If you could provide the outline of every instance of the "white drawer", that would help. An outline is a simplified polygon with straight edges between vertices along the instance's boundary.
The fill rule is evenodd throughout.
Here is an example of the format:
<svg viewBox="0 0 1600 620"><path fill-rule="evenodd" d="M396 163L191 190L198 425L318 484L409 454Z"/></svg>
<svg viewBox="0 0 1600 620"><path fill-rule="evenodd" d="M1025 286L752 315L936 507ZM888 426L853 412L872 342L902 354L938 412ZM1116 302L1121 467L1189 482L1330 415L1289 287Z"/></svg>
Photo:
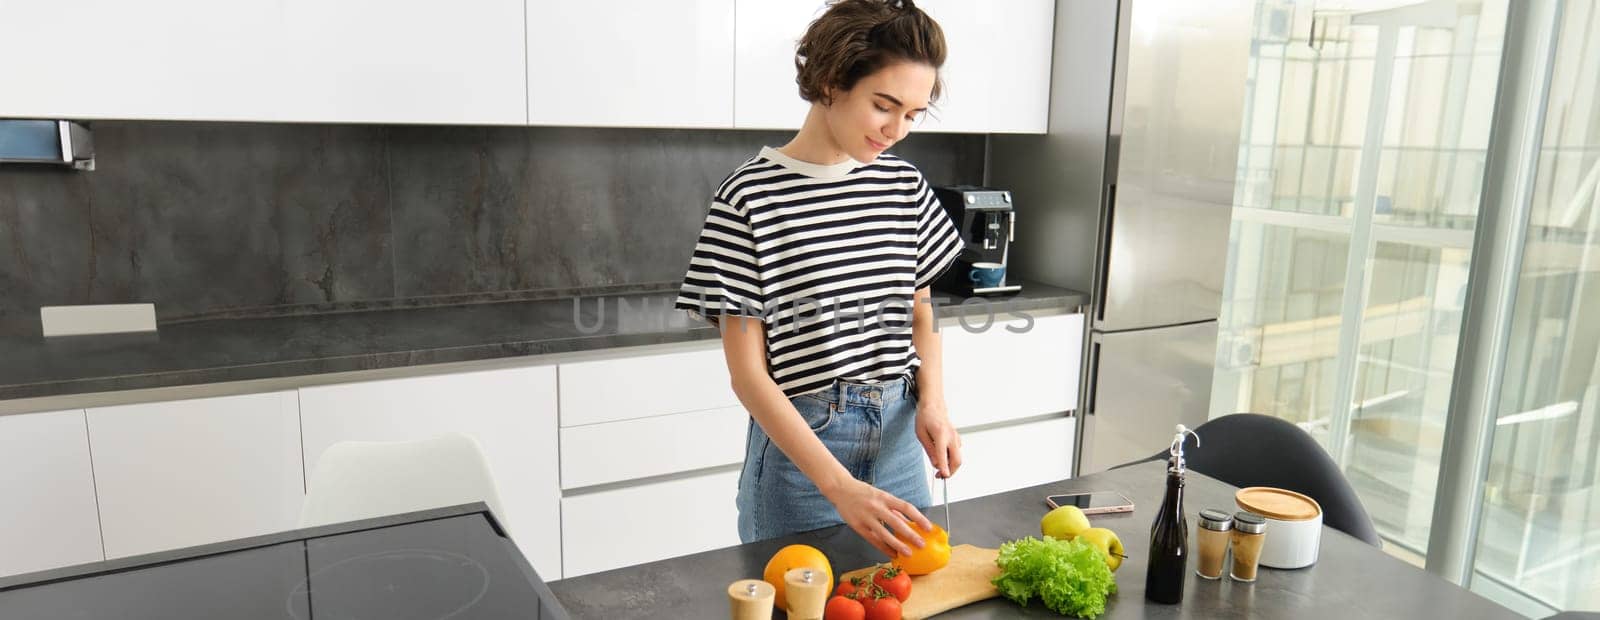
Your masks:
<svg viewBox="0 0 1600 620"><path fill-rule="evenodd" d="M562 533L563 575L567 578L739 544L735 501L739 471L735 470L563 498L562 503Z"/></svg>
<svg viewBox="0 0 1600 620"><path fill-rule="evenodd" d="M1007 326L1023 329L1027 324L1019 319L1002 323L1003 315L985 330L973 334L957 323L942 325L946 397L952 421L961 428L1076 410L1083 331L1083 314L1036 317L1031 328L1021 333L1012 333ZM973 317L966 322L976 330L983 325L983 317Z"/></svg>
<svg viewBox="0 0 1600 620"><path fill-rule="evenodd" d="M724 356L719 343L711 343L711 349L572 363L559 365L560 425L567 427L735 406L740 404L732 390Z"/></svg>
<svg viewBox="0 0 1600 620"><path fill-rule="evenodd" d="M949 482L951 502L958 501L1066 479L1071 476L1076 418L1061 417L962 434L963 446L963 466ZM931 467L925 465L936 505L940 499L940 484L933 479ZM962 516L958 512L951 515L957 526L961 525ZM928 516L943 520L943 513ZM1044 508L1043 497L1039 497L1039 507Z"/></svg>
<svg viewBox="0 0 1600 620"><path fill-rule="evenodd" d="M742 462L749 416L743 407L730 407L711 410L564 428L560 429L562 489L568 489L693 470Z"/></svg>

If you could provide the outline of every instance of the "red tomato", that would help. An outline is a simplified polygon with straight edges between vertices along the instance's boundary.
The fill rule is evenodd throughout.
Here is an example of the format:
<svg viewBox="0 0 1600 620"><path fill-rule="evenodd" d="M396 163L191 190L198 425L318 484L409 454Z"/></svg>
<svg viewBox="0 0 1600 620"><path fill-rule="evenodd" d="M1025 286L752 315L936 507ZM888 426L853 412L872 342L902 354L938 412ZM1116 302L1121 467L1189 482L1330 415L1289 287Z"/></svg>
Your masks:
<svg viewBox="0 0 1600 620"><path fill-rule="evenodd" d="M889 566L878 570L873 573L873 583L879 588L893 596L897 600L903 602L909 598L911 592L912 584L910 575L893 566Z"/></svg>
<svg viewBox="0 0 1600 620"><path fill-rule="evenodd" d="M901 620L902 612L900 601L892 596L884 596L865 603L865 620Z"/></svg>
<svg viewBox="0 0 1600 620"><path fill-rule="evenodd" d="M824 615L824 620L864 620L866 612L861 602L845 596L835 596L830 599L825 608Z"/></svg>
<svg viewBox="0 0 1600 620"><path fill-rule="evenodd" d="M838 582L838 590L834 590L834 594L848 598L852 598L858 601L867 597L867 589L862 587L861 577L854 577Z"/></svg>

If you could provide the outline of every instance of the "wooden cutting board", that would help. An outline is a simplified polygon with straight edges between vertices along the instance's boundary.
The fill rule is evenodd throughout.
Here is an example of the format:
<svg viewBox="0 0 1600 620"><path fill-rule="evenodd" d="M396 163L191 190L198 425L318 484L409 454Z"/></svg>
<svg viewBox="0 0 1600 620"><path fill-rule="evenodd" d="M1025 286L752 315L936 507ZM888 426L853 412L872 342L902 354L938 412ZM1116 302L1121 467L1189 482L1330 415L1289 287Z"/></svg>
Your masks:
<svg viewBox="0 0 1600 620"><path fill-rule="evenodd" d="M998 596L999 592L990 582L1001 573L996 563L998 550L963 544L953 547L950 562L944 568L927 575L912 577L912 589L910 597L901 605L904 620L921 620L949 610ZM869 574L875 567L866 567L840 575L840 583L851 578Z"/></svg>

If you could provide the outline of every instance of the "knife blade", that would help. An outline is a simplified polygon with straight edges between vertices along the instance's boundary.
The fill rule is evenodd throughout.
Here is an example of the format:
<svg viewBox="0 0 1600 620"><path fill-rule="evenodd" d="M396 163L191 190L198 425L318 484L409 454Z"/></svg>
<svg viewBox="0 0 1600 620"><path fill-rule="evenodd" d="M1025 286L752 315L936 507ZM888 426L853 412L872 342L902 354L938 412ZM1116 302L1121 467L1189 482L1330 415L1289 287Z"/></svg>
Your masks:
<svg viewBox="0 0 1600 620"><path fill-rule="evenodd" d="M942 489L942 497L945 520L944 529L948 535L952 531L950 519L948 491L948 477L941 477Z"/></svg>

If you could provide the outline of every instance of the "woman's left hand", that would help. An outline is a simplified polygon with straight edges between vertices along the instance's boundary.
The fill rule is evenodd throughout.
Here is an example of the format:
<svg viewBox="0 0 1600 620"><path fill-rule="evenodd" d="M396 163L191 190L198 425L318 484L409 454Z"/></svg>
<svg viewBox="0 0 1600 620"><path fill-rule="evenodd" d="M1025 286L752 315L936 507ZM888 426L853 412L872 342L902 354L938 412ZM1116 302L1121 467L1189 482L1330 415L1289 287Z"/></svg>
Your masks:
<svg viewBox="0 0 1600 620"><path fill-rule="evenodd" d="M924 401L919 401L916 419L917 435L936 470L939 478L948 478L954 475L962 463L961 450L961 440L959 434L949 420L947 408L942 400L929 399Z"/></svg>

